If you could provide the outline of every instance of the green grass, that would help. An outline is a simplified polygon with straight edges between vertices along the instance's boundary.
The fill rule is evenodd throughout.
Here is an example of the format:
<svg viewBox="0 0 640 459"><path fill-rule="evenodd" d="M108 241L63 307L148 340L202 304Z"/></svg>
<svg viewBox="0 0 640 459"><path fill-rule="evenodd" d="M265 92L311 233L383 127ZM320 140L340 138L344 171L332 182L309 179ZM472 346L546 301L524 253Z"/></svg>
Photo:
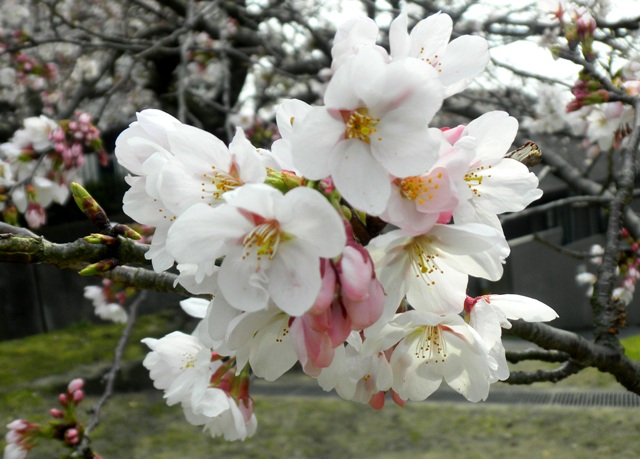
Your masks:
<svg viewBox="0 0 640 459"><path fill-rule="evenodd" d="M640 335L636 335L622 339L621 341L625 349L625 353L631 360L640 361Z"/></svg>
<svg viewBox="0 0 640 459"><path fill-rule="evenodd" d="M79 323L66 329L16 340L0 342L0 383L0 392L29 383L53 374L69 373L79 366L112 361L115 347L124 328L124 324L99 324ZM145 346L140 344L141 339L148 336L161 336L169 332L175 325L175 315L170 313L162 313L141 317L135 327L124 355L125 360L142 359L146 352Z"/></svg>
<svg viewBox="0 0 640 459"><path fill-rule="evenodd" d="M331 398L258 397L255 404L259 425L256 437L240 443L213 439L184 421L180 408L166 407L159 392L146 391L119 395L109 403L103 413L103 422L94 432L94 448L106 459L118 458L171 459L178 458L201 459L218 457L275 459L286 458L420 459L453 458L593 458L614 457L618 459L636 458L640 443L637 433L640 429L640 420L633 409L556 407L552 406L522 406L424 403L410 403L404 409L391 404L381 411L375 411L368 407ZM49 458L63 450L54 444L41 444L30 457ZM33 418L28 412L34 410L45 411L49 405L44 399L20 413Z"/></svg>

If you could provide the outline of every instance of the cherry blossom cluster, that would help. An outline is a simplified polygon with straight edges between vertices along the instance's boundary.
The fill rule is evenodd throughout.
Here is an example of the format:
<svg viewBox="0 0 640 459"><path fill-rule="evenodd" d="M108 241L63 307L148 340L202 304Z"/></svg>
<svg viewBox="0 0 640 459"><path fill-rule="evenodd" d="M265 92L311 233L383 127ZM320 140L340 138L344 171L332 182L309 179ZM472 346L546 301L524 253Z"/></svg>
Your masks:
<svg viewBox="0 0 640 459"><path fill-rule="evenodd" d="M143 341L151 350L142 363L148 369L157 389L163 390L168 405L181 404L186 419L191 425L200 426L214 437L221 436L230 441L246 439L255 433L257 426L257 420L253 410L253 401L249 394L249 385L250 373L248 368L239 368L234 359L230 359L211 351L212 344L205 331L199 326L192 336L176 331L160 339L147 338ZM200 318L204 317L208 302L196 298L182 301L181 305L186 312Z"/></svg>
<svg viewBox="0 0 640 459"><path fill-rule="evenodd" d="M74 119L55 121L43 115L26 118L23 122L23 127L15 132L9 141L0 145L0 208L4 221L14 225L18 224L18 213L23 214L29 227L38 228L47 222L45 208L54 202L64 204L69 196L69 184L79 179L78 175L87 153L96 153L103 165L107 158L98 129L92 124L90 115L83 113L76 113Z"/></svg>
<svg viewBox="0 0 640 459"><path fill-rule="evenodd" d="M601 153L620 148L629 134L634 117L633 107L620 101L612 100L608 89L590 73L581 71L571 90L572 97L568 101L558 88L548 87L541 89L538 94L539 99L535 106L536 119L528 121L527 126L533 132L556 132L569 127L575 136L584 137L584 145L587 152L586 162L590 163ZM581 53L586 61L590 62L609 77L612 83L623 92L631 96L637 96L640 91L640 54L636 52L629 55L623 52L614 64L599 65L597 61L598 53L593 47L594 35L597 25L591 13L585 7L562 1L555 1L542 2L542 8L553 16L562 29L561 35L565 38L569 49ZM552 53L558 44L551 47Z"/></svg>
<svg viewBox="0 0 640 459"><path fill-rule="evenodd" d="M193 294L208 296L213 300L193 300L185 310L202 320L192 335L175 332L161 339L145 339L152 351L144 361L157 388L164 389L168 404L181 403L188 420L228 439L245 439L256 430L245 376L250 370L257 376L273 382L297 363L326 390L334 389L341 397L381 408L388 392L397 403L428 398L444 381L472 402L487 399L490 384L509 377L500 331L514 319L546 321L556 318L555 311L538 301L517 295L487 295L471 299L466 293L469 276L498 280L510 250L497 215L521 210L541 195L537 179L524 164L507 157L519 124L505 112L491 111L465 125L448 128L429 127L444 99L465 89L490 61L485 39L465 35L450 41L452 19L440 13L420 21L408 32L408 16L403 12L389 27L389 51L377 44L379 29L371 19L357 18L339 27L332 50L333 63L322 106L311 106L299 100L284 100L275 114L281 137L267 150L254 147L239 127L230 145L159 110L144 110L116 141L116 158L130 172L123 210L137 222L157 228L147 256L157 272L177 265L179 282ZM242 390L229 390L235 375Z"/></svg>
<svg viewBox="0 0 640 459"><path fill-rule="evenodd" d="M72 449L82 441L84 426L78 422L76 413L77 407L85 397L83 389L84 383L83 379L76 378L69 383L66 391L58 395L59 408L53 408L48 412L54 419L46 425L34 424L22 419L15 420L7 425L8 431L5 438L7 443L4 450L4 459L24 459L40 440L55 440L60 441L68 448ZM100 459L99 455L94 455L92 459Z"/></svg>

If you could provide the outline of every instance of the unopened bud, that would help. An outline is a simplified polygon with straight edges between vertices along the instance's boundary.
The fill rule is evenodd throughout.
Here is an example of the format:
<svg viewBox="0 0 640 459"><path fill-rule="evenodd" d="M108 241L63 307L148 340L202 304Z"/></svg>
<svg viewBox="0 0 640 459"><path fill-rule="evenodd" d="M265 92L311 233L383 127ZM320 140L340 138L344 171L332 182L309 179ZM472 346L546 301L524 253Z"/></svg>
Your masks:
<svg viewBox="0 0 640 459"><path fill-rule="evenodd" d="M117 234L124 236L125 238L137 240L141 239L140 234L128 226L123 224L116 224L112 227L112 231Z"/></svg>
<svg viewBox="0 0 640 459"><path fill-rule="evenodd" d="M75 403L78 404L84 399L84 392L81 390L77 390L72 393L72 398Z"/></svg>
<svg viewBox="0 0 640 459"><path fill-rule="evenodd" d="M75 201L80 209L89 219L93 223L101 230L109 228L110 226L109 220L106 213L97 202L82 186L75 182L71 182L70 188Z"/></svg>
<svg viewBox="0 0 640 459"><path fill-rule="evenodd" d="M58 397L59 403L63 406L67 406L69 400L67 394L60 394Z"/></svg>
<svg viewBox="0 0 640 459"><path fill-rule="evenodd" d="M51 409L50 409L49 413L52 417L57 418L62 418L64 417L64 413L60 410L55 408Z"/></svg>
<svg viewBox="0 0 640 459"><path fill-rule="evenodd" d="M83 238L87 242L93 244L114 245L118 242L117 238L110 236L97 233L92 233L92 234Z"/></svg>
<svg viewBox="0 0 640 459"><path fill-rule="evenodd" d="M104 272L111 270L118 265L118 261L114 258L110 258L87 266L78 272L83 276L92 276Z"/></svg>
<svg viewBox="0 0 640 459"><path fill-rule="evenodd" d="M76 428L71 428L66 430L64 435L66 443L73 445L78 443L79 441L79 432Z"/></svg>
<svg viewBox="0 0 640 459"><path fill-rule="evenodd" d="M267 176L265 183L279 190L284 193L296 187L302 186L306 183L305 179L291 172L283 171L277 171L268 167L267 172Z"/></svg>
<svg viewBox="0 0 640 459"><path fill-rule="evenodd" d="M84 380L80 378L75 378L68 384L68 388L67 389L69 393L72 393L83 388L84 384Z"/></svg>

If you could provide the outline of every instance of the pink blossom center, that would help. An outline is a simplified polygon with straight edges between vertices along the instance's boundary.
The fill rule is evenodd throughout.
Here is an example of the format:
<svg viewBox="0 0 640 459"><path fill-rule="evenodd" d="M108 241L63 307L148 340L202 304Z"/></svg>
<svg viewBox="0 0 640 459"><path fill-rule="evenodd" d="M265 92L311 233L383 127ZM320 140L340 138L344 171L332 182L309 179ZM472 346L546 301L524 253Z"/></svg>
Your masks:
<svg viewBox="0 0 640 459"><path fill-rule="evenodd" d="M440 188L440 183L444 177L442 171L427 177L423 177L415 176L402 179L397 179L393 182L399 187L402 196L407 199L417 201L418 204L425 204L427 200L433 200Z"/></svg>

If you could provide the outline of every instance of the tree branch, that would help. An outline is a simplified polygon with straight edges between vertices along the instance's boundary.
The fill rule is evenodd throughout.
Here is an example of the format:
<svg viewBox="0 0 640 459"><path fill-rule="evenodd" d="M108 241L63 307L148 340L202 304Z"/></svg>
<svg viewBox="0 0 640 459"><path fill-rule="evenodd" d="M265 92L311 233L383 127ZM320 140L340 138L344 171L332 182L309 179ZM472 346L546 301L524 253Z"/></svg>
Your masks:
<svg viewBox="0 0 640 459"><path fill-rule="evenodd" d="M628 390L640 395L640 365L632 361L625 355L623 350L619 350L593 343L574 333L558 329L545 324L526 322L519 320L512 322L512 328L506 331L536 344L545 349L552 349L568 354L575 365L583 367L593 366L603 372L612 374L620 384Z"/></svg>
<svg viewBox="0 0 640 459"><path fill-rule="evenodd" d="M567 361L556 368L549 370L539 370L532 372L517 371L511 372L510 377L503 382L514 385L519 384L531 384L537 382L558 382L568 377L581 371L584 367L572 361Z"/></svg>

